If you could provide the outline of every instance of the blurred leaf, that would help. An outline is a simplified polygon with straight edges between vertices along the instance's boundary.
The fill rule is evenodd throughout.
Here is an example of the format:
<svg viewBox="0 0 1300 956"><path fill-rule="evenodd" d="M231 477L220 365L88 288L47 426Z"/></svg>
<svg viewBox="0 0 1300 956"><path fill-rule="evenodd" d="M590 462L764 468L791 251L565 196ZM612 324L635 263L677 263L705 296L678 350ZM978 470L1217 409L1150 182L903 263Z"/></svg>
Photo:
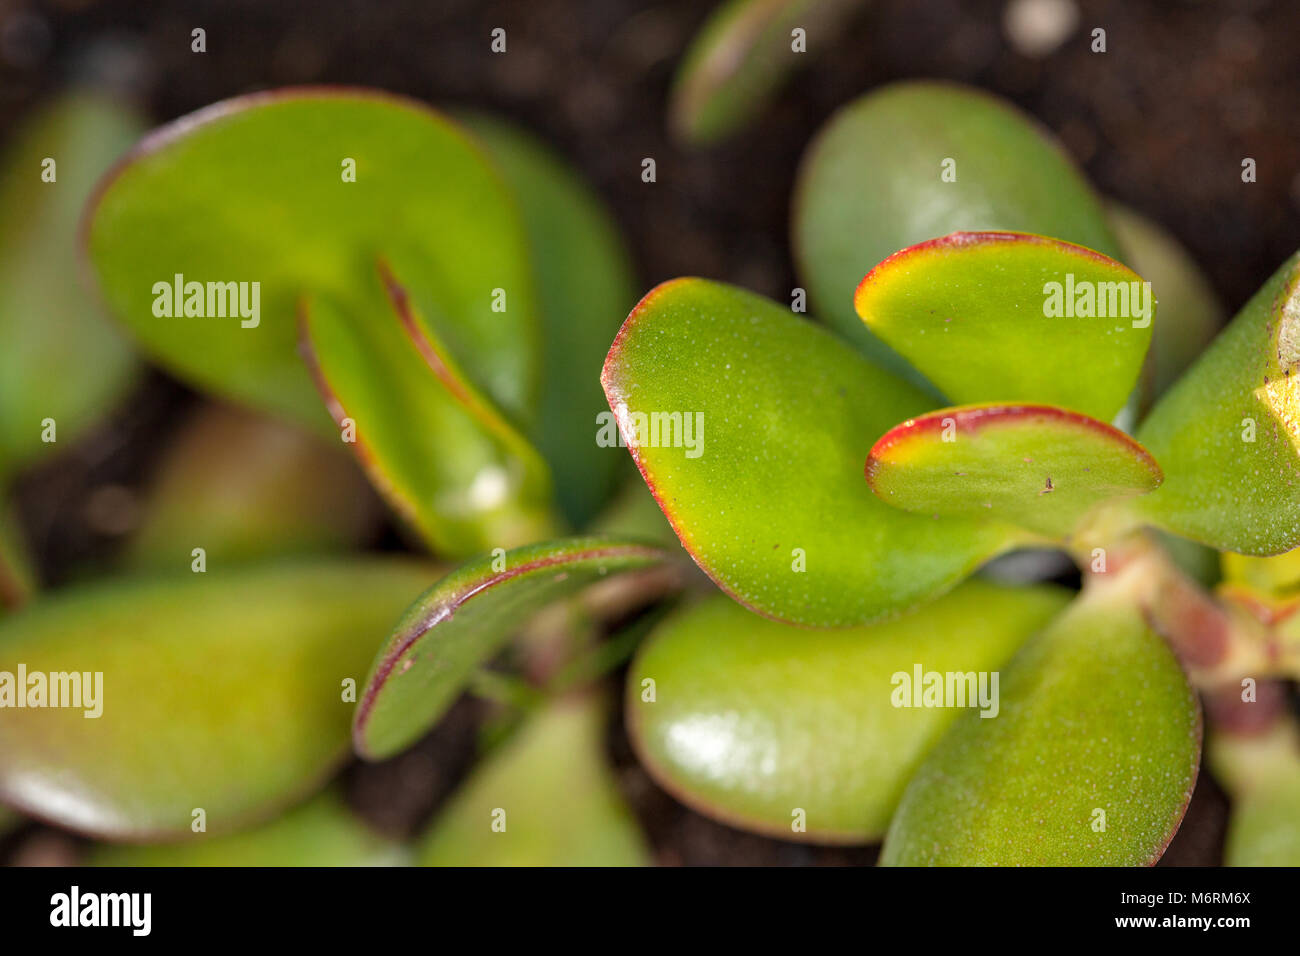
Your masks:
<svg viewBox="0 0 1300 956"><path fill-rule="evenodd" d="M1219 549L1257 555L1276 554L1300 546L1300 378L1293 373L1300 365L1300 256L1293 256L1252 298L1206 353L1162 398L1136 435L1162 465L1166 479L1159 491L1134 501L1134 511L1157 526Z"/></svg>
<svg viewBox="0 0 1300 956"><path fill-rule="evenodd" d="M1273 866L1300 867L1300 768L1293 768L1290 773L1278 776L1267 784L1243 797L1233 805L1225 850L1225 865L1234 867L1251 866Z"/></svg>
<svg viewBox="0 0 1300 956"><path fill-rule="evenodd" d="M800 274L808 288L814 310L859 347L897 371L907 366L868 332L853 311L851 292L870 269L898 250L958 231L1013 231L1052 236L1119 259L1121 253L1096 196L1061 147L1036 121L1004 101L977 90L947 83L904 81L876 90L841 109L819 133L802 161L792 213L793 239ZM950 160L955 181L944 181L945 163ZM979 400L950 394L952 401ZM983 395L980 399L1013 397Z"/></svg>
<svg viewBox="0 0 1300 956"><path fill-rule="evenodd" d="M670 125L675 136L683 142L699 145L718 143L752 121L787 77L806 59L808 53L794 50L792 30L802 27L809 50L830 41L861 4L858 0L728 0L714 11L690 44L675 79L670 107Z"/></svg>
<svg viewBox="0 0 1300 956"><path fill-rule="evenodd" d="M483 141L514 191L521 206L535 267L542 332L542 388L532 436L553 470L558 501L574 527L583 527L613 491L625 459L614 450L599 447L595 440L597 414L605 410L597 374L619 319L636 302L630 259L617 226L604 205L583 180L537 139L507 124L482 114L464 117L467 127Z"/></svg>
<svg viewBox="0 0 1300 956"><path fill-rule="evenodd" d="M1094 583L1081 597L1045 633L1030 641L1005 668L998 718L986 720L973 712L963 714L927 756L907 787L885 841L881 859L883 865L1151 865L1161 856L1182 819L1197 776L1201 726L1199 705L1171 651L1148 627L1128 592L1106 583Z"/></svg>
<svg viewBox="0 0 1300 956"><path fill-rule="evenodd" d="M603 753L604 709L596 696L557 700L531 719L511 738L491 753L436 819L420 846L420 863L429 866L638 866L650 863L646 842L619 794Z"/></svg>
<svg viewBox="0 0 1300 956"><path fill-rule="evenodd" d="M230 833L315 789L345 756L352 704L346 681L359 683L381 637L432 574L428 564L392 559L313 560L309 562L108 583L55 593L0 621L0 672L103 674L80 685L99 688L87 707L9 709L0 725L0 799L68 828L113 839L156 840L191 836L192 811L203 809L208 833Z"/></svg>
<svg viewBox="0 0 1300 956"><path fill-rule="evenodd" d="M1138 377L1150 339L1155 299L1140 295L1142 278L1116 261L1083 248L1040 236L1012 233L957 233L904 249L874 267L858 285L854 300L856 311L871 330L915 366L951 400L960 404L991 401L1054 404L1108 421L1123 407ZM1078 374L1081 362L1089 373Z"/></svg>
<svg viewBox="0 0 1300 956"><path fill-rule="evenodd" d="M630 449L648 485L694 560L734 599L763 614L803 625L836 626L864 623L910 608L953 586L985 559L1025 538L1023 532L986 521L922 518L885 505L862 483L862 466L872 441L893 424L932 406L924 394L859 356L829 334L763 298L734 287L698 279L678 279L653 289L634 309L611 348L601 379L622 433Z"/></svg>
<svg viewBox="0 0 1300 956"><path fill-rule="evenodd" d="M15 829L24 822L24 818L17 813L1 805L0 806L0 838L2 838Z"/></svg>
<svg viewBox="0 0 1300 956"><path fill-rule="evenodd" d="M1002 666L1020 644L1068 603L1070 591L1050 587L1009 587L972 580L936 601L892 622L850 629L807 631L754 615L719 595L679 613L660 626L641 650L629 673L626 693L627 727L643 764L664 788L705 815L779 838L825 842L868 842L880 838L910 775L959 710L893 706L899 672L912 679L914 671L992 671ZM806 811L806 833L792 832L794 807ZM646 700L647 681L653 681L654 700Z"/></svg>
<svg viewBox="0 0 1300 956"><path fill-rule="evenodd" d="M326 445L317 437L289 425L230 406L209 405L199 410L162 455L143 506L143 518L127 547L126 561L134 567L179 568L190 565L192 548L203 546L208 562L231 564L262 557L342 550L361 542L377 523L378 511L366 480L341 448Z"/></svg>
<svg viewBox="0 0 1300 956"><path fill-rule="evenodd" d="M356 752L369 759L379 759L403 750L434 725L471 678L478 667L488 661L531 616L548 605L612 575L660 564L667 555L654 547L614 538L566 538L506 552L500 549L460 567L423 593L400 619L375 659L355 713L353 735Z"/></svg>
<svg viewBox="0 0 1300 956"><path fill-rule="evenodd" d="M1223 577L1227 583L1243 584L1271 595L1278 596L1294 593L1300 589L1300 548L1272 557L1256 557L1227 552L1221 554Z"/></svg>
<svg viewBox="0 0 1300 956"><path fill-rule="evenodd" d="M1149 529L1161 549L1184 574L1208 590L1214 588L1220 579L1220 554L1215 550L1184 538L1159 529Z"/></svg>
<svg viewBox="0 0 1300 956"><path fill-rule="evenodd" d="M534 448L469 381L443 344L430 333L405 288L382 261L368 289L372 297L359 312L321 296L304 303L301 320L302 353L346 444L354 450L379 491L435 551L460 558L498 545L515 546L553 533L549 470Z"/></svg>
<svg viewBox="0 0 1300 956"><path fill-rule="evenodd" d="M332 789L260 826L231 835L165 844L137 845L97 845L91 852L88 863L93 866L126 867L341 867L401 865L409 862L404 848L378 836L356 817L337 791Z"/></svg>
<svg viewBox="0 0 1300 956"><path fill-rule="evenodd" d="M1159 313L1154 324L1147 368L1144 372L1144 409L1148 408L1208 346L1223 323L1225 316L1223 308L1208 281L1190 255L1175 238L1155 223L1121 204L1111 202L1106 205L1109 221L1127 254L1122 258L1152 284L1154 295L1159 301Z"/></svg>
<svg viewBox="0 0 1300 956"><path fill-rule="evenodd" d="M97 178L143 129L139 117L121 105L95 94L79 93L57 99L15 132L0 166L0 358L0 479L37 455L71 442L108 410L133 381L138 367L129 347L78 280L76 233L79 213ZM55 420L59 445L42 442L43 419ZM45 160L53 160L54 182L45 182Z"/></svg>
<svg viewBox="0 0 1300 956"><path fill-rule="evenodd" d="M509 413L525 417L535 398L539 346L524 230L508 191L473 143L455 125L422 104L389 94L358 89L268 91L221 102L155 131L103 184L89 215L88 251L106 301L158 362L195 386L322 428L327 421L295 350L297 305L303 294L329 295L343 309L365 314L376 257L383 256L412 287L410 293L470 378ZM172 283L178 274L187 282L260 282L260 324L245 328L240 317L156 317L154 283ZM504 311L492 311L497 289L504 291ZM355 182L345 181L348 160L355 161Z"/></svg>
<svg viewBox="0 0 1300 956"><path fill-rule="evenodd" d="M899 424L880 438L872 448L866 464L867 482L879 497L892 506L927 515L966 516L984 515L1019 525L1057 539L1067 539L1097 506L1115 499L1148 493L1161 483L1160 467L1143 448L1122 432L1094 418L1051 406L974 405L935 411Z"/></svg>
<svg viewBox="0 0 1300 956"><path fill-rule="evenodd" d="M13 510L4 501L0 499L0 615L21 605L32 595L36 586L35 578Z"/></svg>
<svg viewBox="0 0 1300 956"><path fill-rule="evenodd" d="M1293 719L1260 733L1244 735L1221 732L1212 737L1209 755L1216 777L1230 793L1232 798L1224 861L1227 866L1300 866L1300 752Z"/></svg>

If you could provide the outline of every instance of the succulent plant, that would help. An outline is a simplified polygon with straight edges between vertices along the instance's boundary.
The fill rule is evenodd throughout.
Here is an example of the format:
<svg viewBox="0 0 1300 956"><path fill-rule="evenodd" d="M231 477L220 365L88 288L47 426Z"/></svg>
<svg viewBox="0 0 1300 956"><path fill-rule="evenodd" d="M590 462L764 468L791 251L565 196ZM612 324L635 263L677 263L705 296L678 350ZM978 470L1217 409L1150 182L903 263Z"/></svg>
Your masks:
<svg viewBox="0 0 1300 956"><path fill-rule="evenodd" d="M1207 719L1212 768L1234 797L1230 863L1300 862L1300 746L1283 683L1300 675L1300 526L1299 257L1287 261L1216 339L1219 306L1178 244L1133 212L1104 203L1048 134L1008 104L960 86L907 82L872 92L841 110L810 145L795 187L792 240L818 323L803 315L804 287L786 305L722 282L686 277L659 284L638 301L618 229L582 181L534 137L490 116L448 117L412 100L358 89L287 89L221 102L148 135L100 181L83 214L82 253L102 299L144 356L198 391L244 410L201 411L161 466L119 579L39 591L15 542L0 554L0 672L81 676L98 699L58 711L37 703L0 719L0 800L106 842L91 859L113 864L352 862L644 864L651 857L606 762L607 676L625 665L624 724L643 768L679 801L730 825L792 841L880 843L882 864L1153 864L1176 833L1199 775ZM495 702L497 743L409 852L364 830L327 782L346 755L385 760L416 744L466 691ZM8 475L24 463L44 420L81 411L42 412L45 382L25 380L2 425ZM339 451L351 452L419 555L359 555L371 529L369 497ZM680 120L691 136L718 136L765 92L740 78ZM1083 583L999 579L984 569L1014 553L1068 555ZM40 336L18 305L0 302L0 330L23 349ZM58 317L85 323L87 304L68 300Z"/></svg>

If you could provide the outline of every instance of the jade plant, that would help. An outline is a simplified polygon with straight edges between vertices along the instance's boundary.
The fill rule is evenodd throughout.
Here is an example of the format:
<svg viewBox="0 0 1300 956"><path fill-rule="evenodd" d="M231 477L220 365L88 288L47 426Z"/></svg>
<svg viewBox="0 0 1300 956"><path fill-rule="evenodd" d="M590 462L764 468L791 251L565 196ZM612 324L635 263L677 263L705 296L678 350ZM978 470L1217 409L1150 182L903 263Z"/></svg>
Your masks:
<svg viewBox="0 0 1300 956"><path fill-rule="evenodd" d="M784 303L708 278L675 278L636 298L622 238L587 186L535 138L490 116L446 116L416 102L368 90L291 88L221 102L148 135L104 176L84 207L78 243L100 299L144 357L212 401L161 460L115 578L40 591L9 524L0 561L0 667L25 705L0 714L0 801L98 840L91 861L120 864L343 862L642 864L652 857L608 765L609 683L622 672L625 729L645 771L680 802L729 825L795 842L882 845L882 864L1153 864L1181 824L1208 744L1209 767L1233 797L1228 863L1300 862L1300 735L1288 710L1286 682L1300 673L1300 542L1300 402L1291 372L1300 362L1300 257L1287 261L1216 339L1219 306L1179 245L1134 212L1102 201L1047 132L1009 105L964 87L908 82L869 93L834 116L808 149L794 189L793 240L802 284ZM484 757L414 842L371 834L330 781L344 759L395 759L435 728L465 693L492 701ZM402 527L404 554L364 554L374 509L343 454L352 456ZM41 434L45 381L26 381L5 435ZM14 681L23 675L81 675L79 707ZM21 344L37 333L10 303L0 329ZM1051 570L1063 554L1079 569L1080 587Z"/></svg>

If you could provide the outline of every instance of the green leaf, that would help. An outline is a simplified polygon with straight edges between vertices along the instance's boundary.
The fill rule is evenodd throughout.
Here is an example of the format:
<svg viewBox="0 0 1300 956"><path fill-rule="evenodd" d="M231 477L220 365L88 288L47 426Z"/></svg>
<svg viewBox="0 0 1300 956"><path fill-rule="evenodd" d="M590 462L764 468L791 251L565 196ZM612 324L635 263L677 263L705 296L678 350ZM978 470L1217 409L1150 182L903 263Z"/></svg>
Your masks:
<svg viewBox="0 0 1300 956"><path fill-rule="evenodd" d="M751 610L803 625L832 626L865 623L910 608L953 586L987 558L1023 539L1023 533L988 521L918 517L883 504L862 482L862 464L873 441L894 423L932 407L925 394L868 362L828 333L767 300L734 287L698 279L678 279L653 289L631 313L610 351L602 376L607 397L642 474L691 556L718 585Z"/></svg>
<svg viewBox="0 0 1300 956"><path fill-rule="evenodd" d="M571 169L535 138L496 119L478 114L462 117L470 130L485 144L519 200L535 268L542 329L542 386L532 435L555 476L556 493L563 511L575 527L584 526L613 491L625 459L618 453L598 446L593 438L598 414L605 409L596 374L618 321L636 301L630 259L614 220L596 195Z"/></svg>
<svg viewBox="0 0 1300 956"><path fill-rule="evenodd" d="M1106 206L1109 221L1127 254L1122 258L1152 284L1154 297L1159 300L1159 315L1154 325L1147 366L1143 375L1144 408L1148 408L1200 355L1213 339L1225 319L1223 308L1210 284L1185 248L1157 224L1125 206L1112 202Z"/></svg>
<svg viewBox="0 0 1300 956"><path fill-rule="evenodd" d="M228 406L211 405L196 413L164 453L143 504L143 516L127 547L126 558L131 567L188 568L194 547L202 547L211 566L266 557L341 550L359 543L376 527L379 509L365 479L339 443L327 445L316 436L281 422Z"/></svg>
<svg viewBox="0 0 1300 956"><path fill-rule="evenodd" d="M512 197L476 146L456 126L422 104L385 93L355 89L310 89L258 93L215 104L156 131L105 181L91 211L86 243L106 302L156 360L178 376L203 389L322 427L327 423L312 385L295 352L297 306L304 293L327 295L361 311L376 258L382 256L411 284L411 294L473 381L510 414L526 417L535 397L539 345L524 231ZM155 316L155 283L171 284L178 273L187 282L260 282L260 315L257 327L245 327L242 317ZM494 311L495 289L505 292L504 311ZM350 160L355 162L355 182L346 181Z"/></svg>
<svg viewBox="0 0 1300 956"><path fill-rule="evenodd" d="M376 487L435 551L461 557L499 546L514 546L554 532L548 468L533 447L469 381L446 347L429 330L405 288L382 261L367 290L371 300L357 311L320 296L304 303L301 318L302 353L345 442L355 451Z"/></svg>
<svg viewBox="0 0 1300 956"><path fill-rule="evenodd" d="M37 585L14 513L7 503L0 499L0 614L17 607L30 598Z"/></svg>
<svg viewBox="0 0 1300 956"><path fill-rule="evenodd" d="M1228 583L1245 585L1271 596L1291 595L1300 590L1300 549L1295 549L1286 553L1271 557L1258 557L1225 552L1220 557L1224 580Z"/></svg>
<svg viewBox="0 0 1300 956"><path fill-rule="evenodd" d="M102 584L53 594L0 621L0 673L16 674L89 673L97 693L81 707L8 709L0 727L0 799L63 826L113 839L151 840L190 837L193 811L203 809L209 834L241 829L317 788L346 755L352 695L379 640L431 575L427 564L389 559L323 560Z"/></svg>
<svg viewBox="0 0 1300 956"><path fill-rule="evenodd" d="M142 845L96 845L89 854L89 866L130 867L342 867L400 865L408 862L405 849L379 836L358 819L336 790L331 789L263 825L234 834L177 843Z"/></svg>
<svg viewBox="0 0 1300 956"><path fill-rule="evenodd" d="M0 478L37 455L68 444L111 407L134 380L138 364L123 337L100 315L101 308L78 280L76 233L79 213L97 178L136 137L143 125L129 109L95 94L80 93L59 99L15 132L0 166L0 339L4 344L0 351ZM59 445L41 441L46 418L55 420Z"/></svg>
<svg viewBox="0 0 1300 956"><path fill-rule="evenodd" d="M1231 866L1300 866L1300 742L1293 720L1285 719L1272 727L1256 728L1245 734L1221 731L1213 735L1208 753L1216 778L1230 793L1232 801L1225 851L1225 864Z"/></svg>
<svg viewBox="0 0 1300 956"><path fill-rule="evenodd" d="M1281 775L1243 797L1233 804L1225 849L1225 866L1273 866L1300 867L1300 769L1288 774Z"/></svg>
<svg viewBox="0 0 1300 956"><path fill-rule="evenodd" d="M848 629L808 631L760 617L719 596L678 613L656 629L630 668L626 695L627 727L641 761L663 787L697 810L727 823L780 838L834 843L869 842L882 836L909 776L959 712L955 709L898 707L893 704L900 673L911 680L915 668L941 672L991 671L1000 668L1019 646L1067 603L1070 592L1052 587L1013 587L972 580L936 601L892 622ZM793 808L805 810L806 832L792 831Z"/></svg>
<svg viewBox="0 0 1300 956"><path fill-rule="evenodd" d="M1134 512L1157 526L1216 548L1254 555L1278 554L1300 545L1300 376L1300 256L1292 256L1253 297L1197 363L1162 398L1136 435L1162 465L1167 479L1157 492L1134 501Z"/></svg>
<svg viewBox="0 0 1300 956"><path fill-rule="evenodd" d="M1053 236L1119 259L1121 253L1096 196L1061 147L1036 121L1004 101L977 90L945 83L904 81L876 90L841 109L823 128L802 161L792 215L793 240L800 273L808 287L815 311L872 357L891 357L894 371L904 364L867 331L852 310L851 292L868 270L896 251L951 232L1005 230ZM974 400L950 394L954 402L1013 397L986 395ZM945 162L950 159L955 181L944 180Z"/></svg>
<svg viewBox="0 0 1300 956"><path fill-rule="evenodd" d="M809 49L828 43L861 4L855 0L727 0L711 15L690 45L675 79L669 111L671 129L681 141L697 145L713 144L728 137L752 121L790 73L806 59L805 52L793 49L792 30L802 27Z"/></svg>
<svg viewBox="0 0 1300 956"><path fill-rule="evenodd" d="M419 862L427 866L639 866L650 863L648 848L631 814L620 797L604 756L604 708L596 696L560 699L529 719L519 731L486 758L439 816L421 842Z"/></svg>
<svg viewBox="0 0 1300 956"><path fill-rule="evenodd" d="M406 611L375 659L355 714L353 734L356 751L368 759L382 758L403 750L434 725L476 671L538 610L611 575L647 568L662 562L667 555L657 548L620 539L588 537L564 539L488 555L462 566L423 593Z"/></svg>
<svg viewBox="0 0 1300 956"><path fill-rule="evenodd" d="M854 301L857 312L872 331L909 361L954 402L1027 402L1058 405L1108 421L1123 407L1138 378L1150 339L1156 303L1140 277L1122 264L1085 248L1040 236L1015 233L957 233L904 249L877 265L860 281Z"/></svg>
<svg viewBox="0 0 1300 956"><path fill-rule="evenodd" d="M1200 748L1201 719L1198 702L1170 650L1148 627L1126 588L1094 582L1077 602L1011 660L1000 682L1000 714L988 720L973 712L962 715L928 756L908 785L885 840L881 861L885 865L1150 865L1160 857L1182 819L1196 779Z"/></svg>
<svg viewBox="0 0 1300 956"><path fill-rule="evenodd" d="M882 500L898 508L929 515L962 516L985 515L1017 524L1056 539L1067 539L1101 503L1147 493L1158 486L1162 477L1159 466L1137 442L1104 422L1054 406L974 405L939 410L901 423L881 437L872 448L866 464L867 482Z"/></svg>

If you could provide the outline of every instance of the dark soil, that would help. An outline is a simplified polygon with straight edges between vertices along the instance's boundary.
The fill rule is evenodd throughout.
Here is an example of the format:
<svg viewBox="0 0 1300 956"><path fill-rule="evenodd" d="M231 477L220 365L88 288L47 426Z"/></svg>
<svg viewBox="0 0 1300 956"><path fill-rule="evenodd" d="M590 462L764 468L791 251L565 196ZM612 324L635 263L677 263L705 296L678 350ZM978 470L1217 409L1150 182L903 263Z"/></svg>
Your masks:
<svg viewBox="0 0 1300 956"><path fill-rule="evenodd" d="M183 3L148 0L0 0L0 132L68 81L88 73L135 91L157 121L167 120L219 99L272 85L325 82L374 85L444 105L496 109L544 135L583 171L616 212L634 252L643 288L681 273L718 277L782 299L794 284L788 238L789 198L796 164L810 136L834 109L871 87L899 78L944 77L975 84L1009 97L1057 132L1100 189L1163 223L1191 250L1229 307L1238 307L1300 242L1300 126L1295 122L1300 80L1300 4L1279 0L1180 2L1176 0L1081 0L1081 26L1058 52L1041 61L1027 59L1007 45L998 0L873 0L851 28L814 42L809 64L753 128L721 148L693 153L666 139L663 110L674 63L713 4L707 2L416 0L212 0ZM113 536L94 521L93 492L106 485L138 486L152 456L193 396L158 374L98 435L23 482L19 502L47 581L61 583L111 559ZM694 864L871 863L876 851L808 848L743 834L687 811L653 785L632 759L620 727L613 727L610 748L624 787L663 862ZM393 832L411 832L452 788L470 762L483 708L466 702L418 749L386 765L349 771L348 790L366 815ZM1205 775L1165 863L1207 864L1220 857L1226 803ZM490 55L488 33L499 25L509 30L509 54ZM659 182L651 188L639 180L640 160L656 156ZM1092 54L1087 36L1095 25L1107 29L1108 53ZM206 28L208 53L190 52L190 30ZM1258 182L1241 183L1242 158L1257 159Z"/></svg>

